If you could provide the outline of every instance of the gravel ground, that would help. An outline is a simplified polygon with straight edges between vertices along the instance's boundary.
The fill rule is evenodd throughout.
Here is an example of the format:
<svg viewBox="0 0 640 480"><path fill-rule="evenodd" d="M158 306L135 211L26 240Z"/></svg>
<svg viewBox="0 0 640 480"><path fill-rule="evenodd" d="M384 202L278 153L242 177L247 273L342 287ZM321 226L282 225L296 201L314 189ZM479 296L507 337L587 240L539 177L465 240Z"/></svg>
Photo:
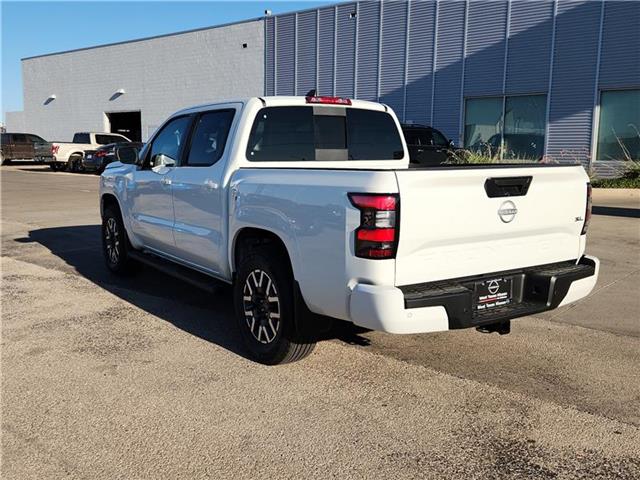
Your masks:
<svg viewBox="0 0 640 480"><path fill-rule="evenodd" d="M514 322L510 336L484 335L469 330L427 335L392 336L339 324L307 360L292 365L265 367L245 359L235 327L227 289L209 297L174 279L146 269L126 280L110 276L103 267L99 246L97 176L50 173L39 166L2 167L2 399L2 459L0 475L3 479L98 478L148 479L363 478L640 478L640 219L621 216L594 216L588 249L604 261L597 292L578 305Z"/></svg>

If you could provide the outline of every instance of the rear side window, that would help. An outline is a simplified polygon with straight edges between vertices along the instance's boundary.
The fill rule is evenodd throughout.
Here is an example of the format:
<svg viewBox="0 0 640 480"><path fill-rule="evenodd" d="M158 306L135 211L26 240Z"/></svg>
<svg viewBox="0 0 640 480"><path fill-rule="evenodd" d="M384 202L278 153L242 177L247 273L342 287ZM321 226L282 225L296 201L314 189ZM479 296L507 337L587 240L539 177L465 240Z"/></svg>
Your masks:
<svg viewBox="0 0 640 480"><path fill-rule="evenodd" d="M188 166L210 166L216 163L221 157L224 151L229 131L234 115L235 111L231 109L207 112L199 116L194 127L191 142L187 163Z"/></svg>
<svg viewBox="0 0 640 480"><path fill-rule="evenodd" d="M102 145L121 142L126 142L127 140L123 137L114 135L110 135L99 134L95 135L96 143Z"/></svg>
<svg viewBox="0 0 640 480"><path fill-rule="evenodd" d="M27 138L25 134L13 134L13 139L14 143L27 143Z"/></svg>
<svg viewBox="0 0 640 480"><path fill-rule="evenodd" d="M381 160L402 159L403 149L397 126L389 113L353 108L300 106L302 107L267 107L260 110L257 115L252 128L246 154L249 161L311 161L334 160Z"/></svg>
<svg viewBox="0 0 640 480"><path fill-rule="evenodd" d="M89 144L90 142L90 137L88 133L76 133L73 138L72 143L85 144Z"/></svg>

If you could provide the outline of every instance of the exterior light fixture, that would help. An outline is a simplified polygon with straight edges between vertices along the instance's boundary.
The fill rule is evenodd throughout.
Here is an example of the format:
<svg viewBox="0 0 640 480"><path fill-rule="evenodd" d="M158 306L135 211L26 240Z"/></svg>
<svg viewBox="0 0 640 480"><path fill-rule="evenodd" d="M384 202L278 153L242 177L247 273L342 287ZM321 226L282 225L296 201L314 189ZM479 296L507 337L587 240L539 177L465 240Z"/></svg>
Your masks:
<svg viewBox="0 0 640 480"><path fill-rule="evenodd" d="M117 90L116 90L110 98L109 100L112 101L118 98L126 93L127 92L123 89L121 88Z"/></svg>

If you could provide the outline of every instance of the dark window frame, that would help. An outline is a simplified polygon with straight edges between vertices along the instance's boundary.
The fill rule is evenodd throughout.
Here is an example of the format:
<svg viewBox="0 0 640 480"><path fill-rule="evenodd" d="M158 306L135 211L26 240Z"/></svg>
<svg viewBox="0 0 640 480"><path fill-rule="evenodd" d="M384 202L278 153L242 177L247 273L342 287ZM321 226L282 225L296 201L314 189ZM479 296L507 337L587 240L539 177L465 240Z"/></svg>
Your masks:
<svg viewBox="0 0 640 480"><path fill-rule="evenodd" d="M353 108L345 107L345 132L346 150L348 157L341 161L349 162L372 161L370 162L383 161L402 160L407 154L403 146L403 132L397 128L397 124L392 115L386 111L366 109L367 108ZM395 128L394 129L400 149L394 153L401 152L402 156L391 158L351 158L350 147L350 135L349 112L355 112L352 114L358 114L362 112L368 112L375 114L387 115ZM245 150L245 158L248 162L255 163L262 163L275 162L280 163L299 162L314 163L312 162L335 161L335 160L313 158L312 160L302 159L298 159L292 160L280 159L258 160L250 157L252 141L259 124L261 114L266 110L271 110L289 108L308 108L311 112L311 134L314 140L311 146L314 152L322 151L333 152L340 151L344 149L317 149L315 136L316 132L315 117L321 117L326 115L314 113L314 106L308 105L286 105L282 106L265 106L259 109L255 115L251 127L247 144ZM332 116L332 114L327 113L326 116Z"/></svg>
<svg viewBox="0 0 640 480"><path fill-rule="evenodd" d="M193 126L194 114L192 113L187 114L177 115L170 118L156 130L152 138L144 148L145 152L144 156L140 163L140 168L143 170L150 170L154 167L151 166L151 155L153 148L153 146L159 136L167 126L176 120L183 118L188 118L189 120L187 125L185 138L187 139L180 148L176 162L176 166L181 165L188 139L190 138L190 132Z"/></svg>
<svg viewBox="0 0 640 480"><path fill-rule="evenodd" d="M177 165L179 167L192 167L196 168L203 167L211 167L220 161L225 155L229 138L235 122L237 118L237 109L232 107L215 109L197 112L193 115L183 153ZM193 137L198 126L198 122L204 115L212 113L219 113L222 112L233 112L233 116L229 125L229 128L225 137L222 150L218 158L210 164L189 164L188 162L191 151L193 141Z"/></svg>

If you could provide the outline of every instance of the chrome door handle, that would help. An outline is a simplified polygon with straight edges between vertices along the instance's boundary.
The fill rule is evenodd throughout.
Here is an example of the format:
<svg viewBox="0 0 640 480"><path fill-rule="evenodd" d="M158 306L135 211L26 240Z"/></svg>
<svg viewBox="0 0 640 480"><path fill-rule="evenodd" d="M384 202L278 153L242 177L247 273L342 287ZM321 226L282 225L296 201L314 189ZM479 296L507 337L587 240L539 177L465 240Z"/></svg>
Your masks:
<svg viewBox="0 0 640 480"><path fill-rule="evenodd" d="M161 183L164 185L168 185L167 186L172 184L172 183L171 179L164 177L161 179Z"/></svg>

